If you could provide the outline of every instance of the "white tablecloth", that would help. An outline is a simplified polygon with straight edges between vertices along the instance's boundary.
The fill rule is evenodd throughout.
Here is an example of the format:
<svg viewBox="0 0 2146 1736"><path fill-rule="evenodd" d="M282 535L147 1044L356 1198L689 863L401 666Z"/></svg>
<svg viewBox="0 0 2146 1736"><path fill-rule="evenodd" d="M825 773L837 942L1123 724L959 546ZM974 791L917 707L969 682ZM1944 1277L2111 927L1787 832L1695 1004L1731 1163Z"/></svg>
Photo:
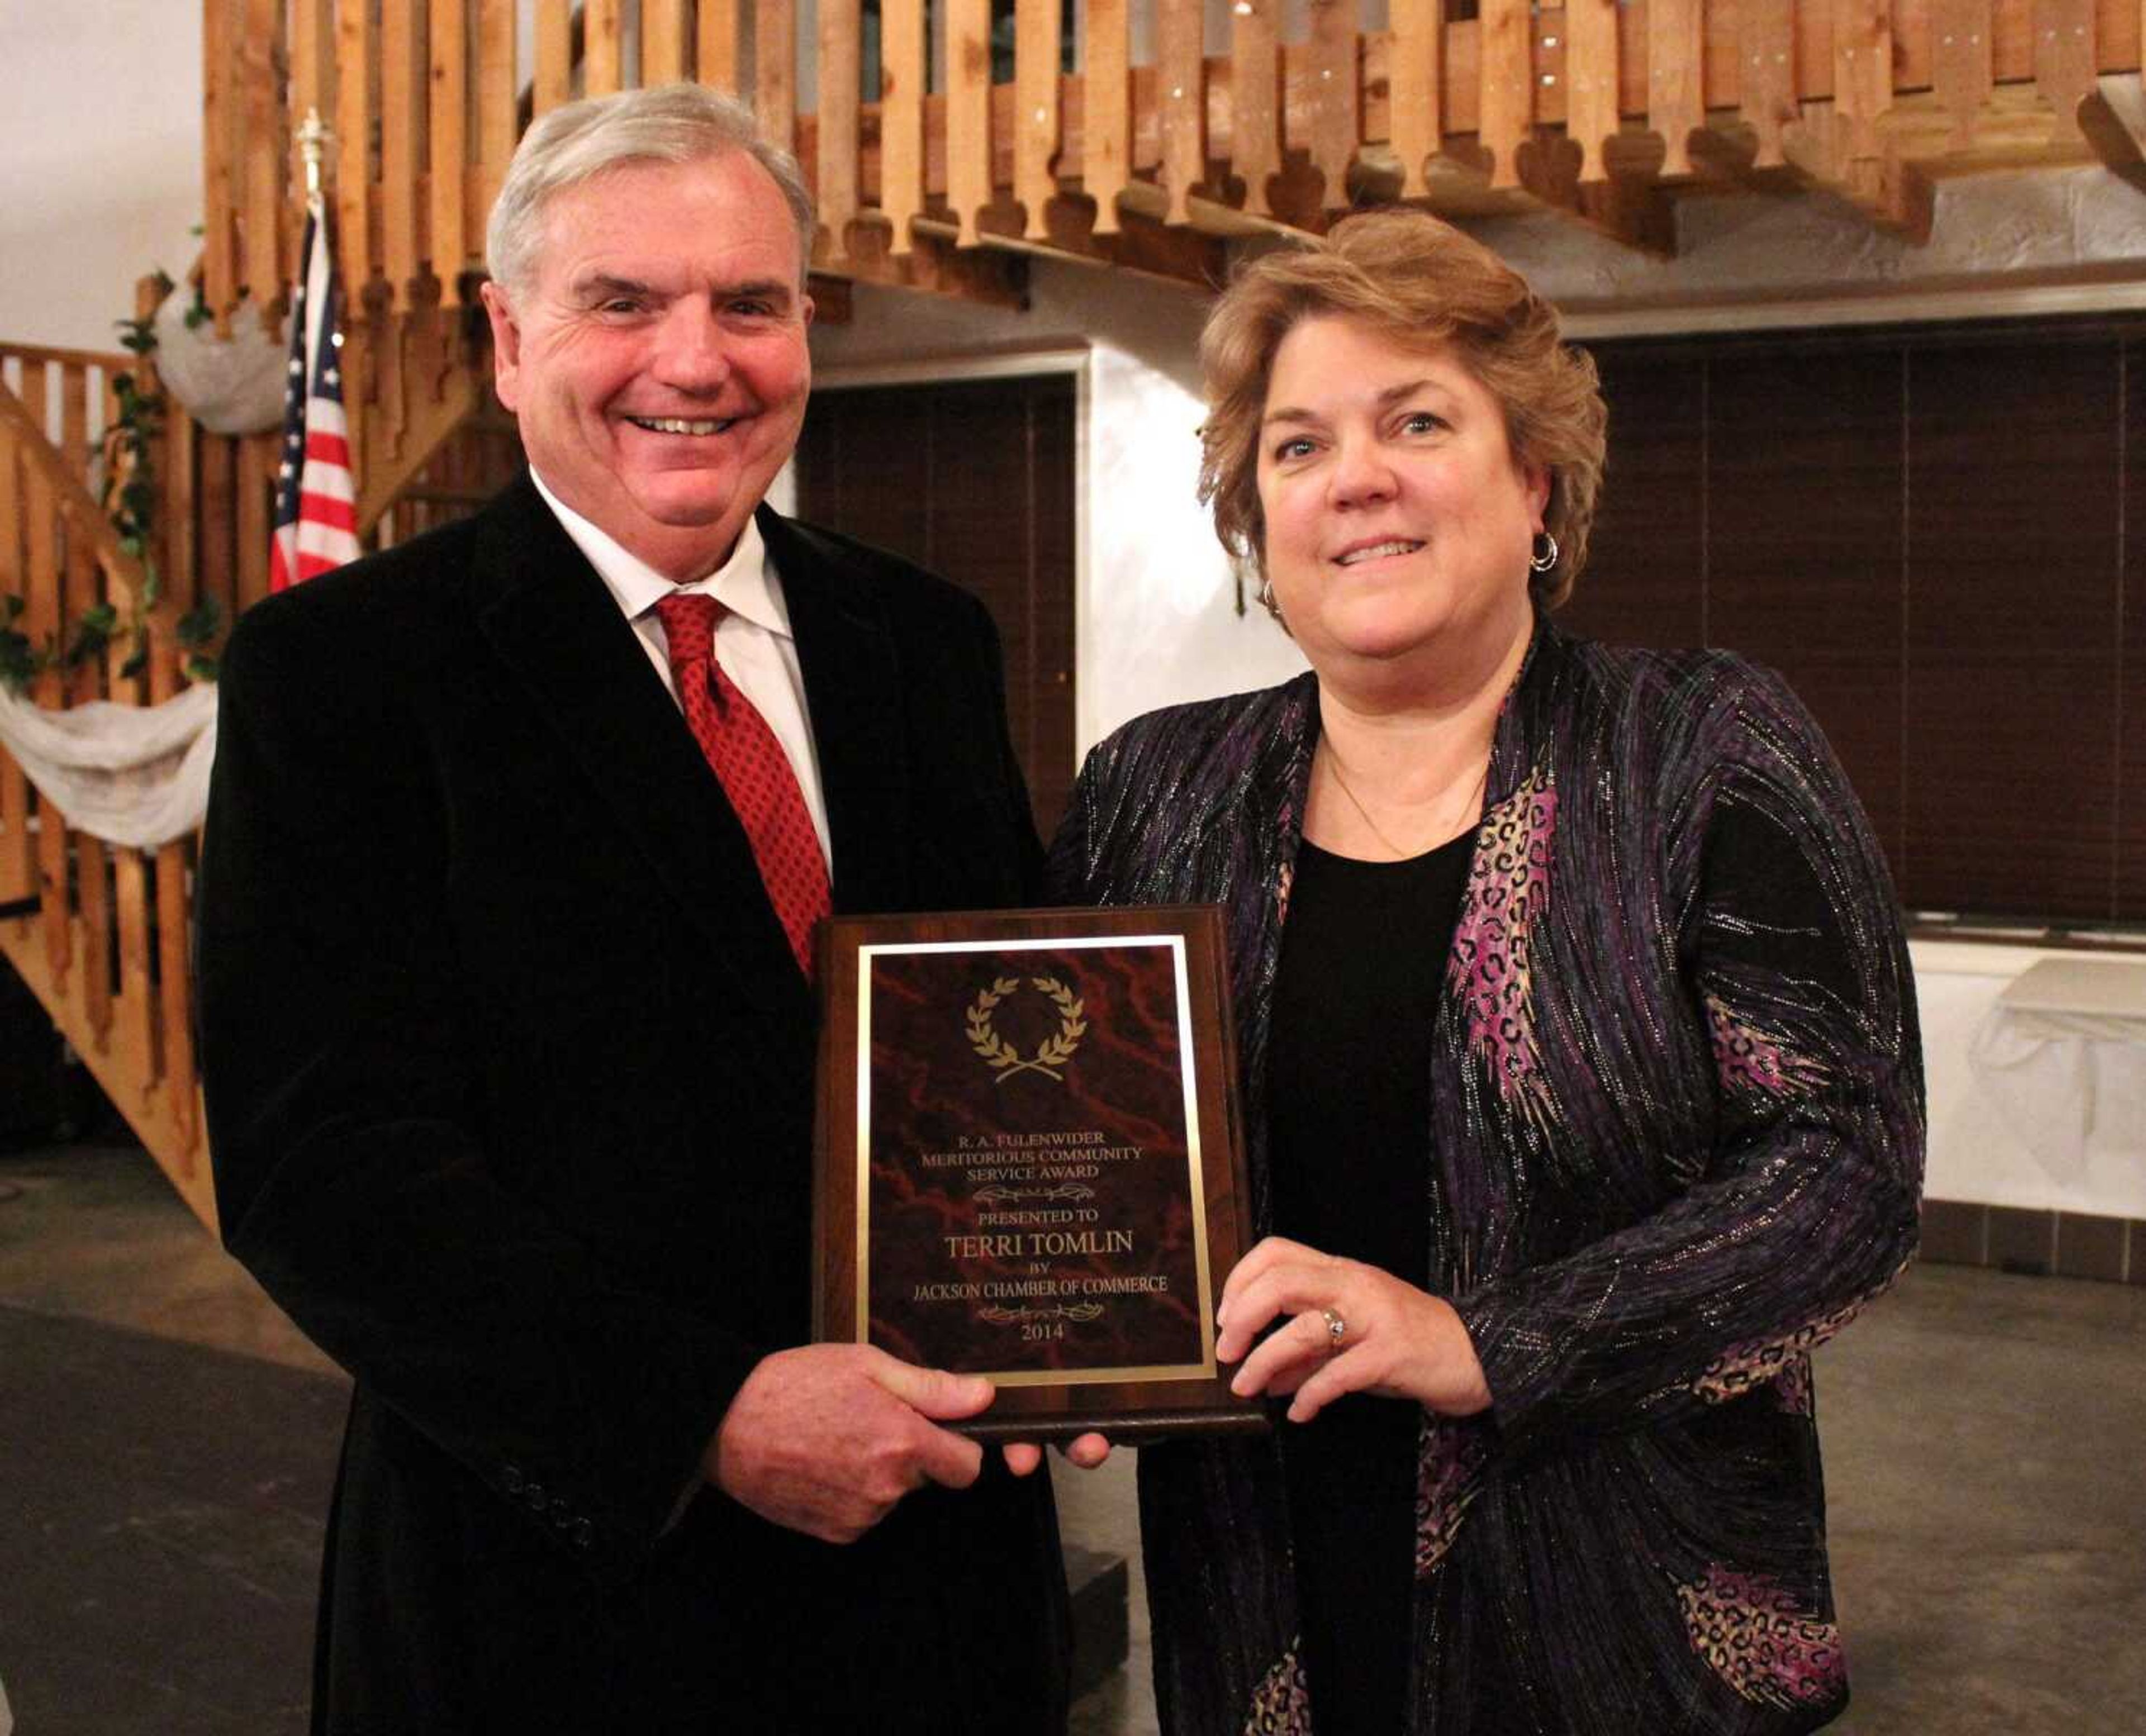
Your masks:
<svg viewBox="0 0 2146 1736"><path fill-rule="evenodd" d="M2134 1115L2139 1081L2146 1076L2146 961L2083 955L2038 961L2007 985L1975 1034L1969 1055L1971 1068L2008 1127L2054 1176L2074 1180L2085 1175L2089 1147L2098 1130L2141 1134L2141 1129L2112 1130L2105 1118L2112 1113Z"/></svg>

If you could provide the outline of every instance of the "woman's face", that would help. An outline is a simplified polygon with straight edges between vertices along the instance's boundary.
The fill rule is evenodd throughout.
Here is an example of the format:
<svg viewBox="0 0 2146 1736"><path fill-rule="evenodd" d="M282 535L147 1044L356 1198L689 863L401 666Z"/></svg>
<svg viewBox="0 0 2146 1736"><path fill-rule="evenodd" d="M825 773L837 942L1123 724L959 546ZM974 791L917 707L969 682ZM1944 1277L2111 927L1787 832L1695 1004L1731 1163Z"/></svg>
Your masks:
<svg viewBox="0 0 2146 1736"><path fill-rule="evenodd" d="M1519 464L1510 448L1500 406L1447 346L1406 350L1345 317L1320 316L1299 322L1284 338L1273 364L1263 415L1257 479L1265 523L1266 570L1285 620L1315 666L1325 675L1354 661L1374 668L1420 657L1455 659L1458 666L1500 655L1530 629L1529 561L1550 493L1545 473Z"/></svg>

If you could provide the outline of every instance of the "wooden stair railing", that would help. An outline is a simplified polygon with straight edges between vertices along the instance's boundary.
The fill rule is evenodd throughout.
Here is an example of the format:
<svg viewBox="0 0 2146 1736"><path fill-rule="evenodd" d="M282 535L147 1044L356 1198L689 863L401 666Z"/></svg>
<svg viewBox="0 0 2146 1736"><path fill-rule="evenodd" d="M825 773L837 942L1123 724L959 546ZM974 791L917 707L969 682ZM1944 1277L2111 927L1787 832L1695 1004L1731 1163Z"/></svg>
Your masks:
<svg viewBox="0 0 2146 1736"><path fill-rule="evenodd" d="M1068 0L1013 0L1010 57L989 0L943 0L943 87L928 88L927 0L880 0L877 65L866 57L863 0L817 0L817 32L802 33L786 0L207 0L206 290L220 318L236 317L247 290L272 307L290 277L298 233L292 122L317 107L336 128L335 196L347 280L372 307L457 310L481 268L484 219L526 119L577 94L686 77L743 92L804 162L821 202L817 268L837 277L1002 300L1018 292L1020 254L1036 252L1203 282L1222 261L1213 237L1276 227L1317 229L1357 197L1409 199L1453 214L1550 210L1639 246L1673 247L1664 200L1684 188L1827 187L1909 233L1927 223L1933 177L2000 165L2092 162L2138 179L2146 108L2131 102L2141 61L2138 0L1390 0L1390 28L1365 30L1360 0L1315 0L1305 40L1280 41L1280 0L1235 0L1227 53L1205 53L1203 0L1093 0L1082 12L1077 57L1068 55ZM534 80L518 90L514 69L526 49Z"/></svg>
<svg viewBox="0 0 2146 1736"><path fill-rule="evenodd" d="M191 1029L190 898L196 848L188 839L152 852L112 846L79 831L0 749L0 949L191 1207L207 1225L215 1222ZM0 345L0 592L22 597L27 607L18 626L35 641L65 644L87 611L105 603L127 622L149 577L144 564L124 550L89 486L92 427L112 420L110 380L121 371L142 371L133 358ZM200 563L193 535L160 536L149 553L162 571L162 597L146 611L149 657L138 673L124 672L132 643L116 637L104 655L37 676L30 697L55 711L98 699L137 705L172 698L184 683L175 621L195 599ZM182 525L191 526L202 493L194 441L176 424L157 457Z"/></svg>

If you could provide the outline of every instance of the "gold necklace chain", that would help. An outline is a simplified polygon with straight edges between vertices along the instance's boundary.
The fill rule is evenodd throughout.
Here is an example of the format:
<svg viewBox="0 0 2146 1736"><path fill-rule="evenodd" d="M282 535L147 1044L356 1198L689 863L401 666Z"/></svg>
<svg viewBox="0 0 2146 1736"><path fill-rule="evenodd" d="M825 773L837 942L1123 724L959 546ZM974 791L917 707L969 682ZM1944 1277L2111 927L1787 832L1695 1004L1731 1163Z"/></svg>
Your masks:
<svg viewBox="0 0 2146 1736"><path fill-rule="evenodd" d="M1336 786L1362 819L1371 833L1396 861L1407 860L1419 852L1411 852L1394 843L1341 775L1336 756L1322 737L1320 745L1326 769ZM1482 766L1461 807L1455 813L1463 813L1479 801L1487 785L1489 756L1486 752ZM1442 830L1437 843L1447 842L1460 831L1457 826L1450 831Z"/></svg>

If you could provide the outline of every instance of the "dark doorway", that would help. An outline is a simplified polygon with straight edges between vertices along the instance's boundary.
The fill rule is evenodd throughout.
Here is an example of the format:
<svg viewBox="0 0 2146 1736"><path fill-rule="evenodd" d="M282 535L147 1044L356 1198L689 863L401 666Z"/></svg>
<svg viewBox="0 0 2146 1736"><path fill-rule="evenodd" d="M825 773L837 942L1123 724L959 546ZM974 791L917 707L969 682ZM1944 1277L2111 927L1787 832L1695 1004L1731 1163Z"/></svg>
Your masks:
<svg viewBox="0 0 2146 1736"><path fill-rule="evenodd" d="M972 591L992 612L1005 645L1009 719L1040 830L1047 841L1066 806L1075 769L1074 661L1075 378L1057 373L959 382L815 391L796 460L800 516L916 561Z"/></svg>

